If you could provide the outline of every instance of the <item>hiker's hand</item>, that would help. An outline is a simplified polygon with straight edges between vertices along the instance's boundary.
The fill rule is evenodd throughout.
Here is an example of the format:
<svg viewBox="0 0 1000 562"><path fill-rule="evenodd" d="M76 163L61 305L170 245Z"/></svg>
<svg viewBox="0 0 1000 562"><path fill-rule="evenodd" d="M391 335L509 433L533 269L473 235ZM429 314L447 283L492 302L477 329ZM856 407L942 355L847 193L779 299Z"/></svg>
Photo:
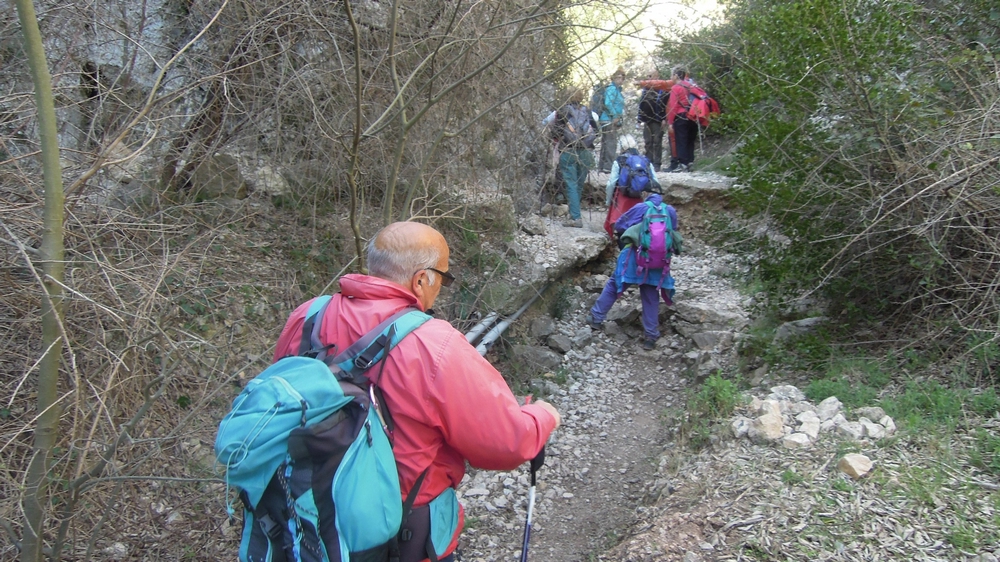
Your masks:
<svg viewBox="0 0 1000 562"><path fill-rule="evenodd" d="M553 406L547 402L542 400L536 400L534 404L541 407L555 418L556 422L555 428L558 428L561 422L561 417L557 410Z"/></svg>
<svg viewBox="0 0 1000 562"><path fill-rule="evenodd" d="M544 465L545 455L545 447L543 446L539 452L530 462L530 469L532 472L536 472Z"/></svg>

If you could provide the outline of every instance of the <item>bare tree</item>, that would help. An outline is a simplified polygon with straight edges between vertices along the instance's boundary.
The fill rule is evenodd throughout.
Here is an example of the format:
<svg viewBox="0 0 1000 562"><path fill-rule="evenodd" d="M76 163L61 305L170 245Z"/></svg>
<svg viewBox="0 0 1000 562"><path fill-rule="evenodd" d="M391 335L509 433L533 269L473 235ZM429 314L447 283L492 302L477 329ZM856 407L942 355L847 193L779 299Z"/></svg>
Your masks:
<svg viewBox="0 0 1000 562"><path fill-rule="evenodd" d="M304 292L360 264L365 239L384 222L418 215L429 221L464 213L458 196L468 189L483 189L499 199L535 185L525 181L540 118L553 107L552 84L562 85L581 54L599 45L623 23L612 25L577 54L567 54L567 4L552 0L472 3L423 0L403 3L193 2L164 1L87 3L40 2L38 55L6 47L28 27L0 10L0 62L4 69L0 99L0 270L6 290L1 294L0 359L0 526L11 540L0 544L0 559L21 547L23 559L109 559L141 547L148 557L178 556L178 550L229 556L235 540L230 523L220 518L226 488L212 464L211 443L217 415L240 382L268 361L276 327ZM274 168L288 187L280 198L309 224L295 232L303 255L321 254L323 236L354 242L329 259L319 281L270 258L272 247L256 242L256 231L275 221L268 200L198 202L199 169L219 154L231 156L247 176ZM31 92L36 63L52 69L53 121L37 118ZM47 200L58 195L55 181L66 181L66 204ZM65 225L65 256L54 240Z"/></svg>

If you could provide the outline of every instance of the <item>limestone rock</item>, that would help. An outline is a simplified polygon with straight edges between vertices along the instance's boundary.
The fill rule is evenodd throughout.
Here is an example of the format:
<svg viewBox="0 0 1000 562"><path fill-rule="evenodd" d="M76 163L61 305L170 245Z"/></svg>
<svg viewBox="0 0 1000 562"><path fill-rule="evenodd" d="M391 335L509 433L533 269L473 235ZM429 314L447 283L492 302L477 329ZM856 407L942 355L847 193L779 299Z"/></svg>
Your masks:
<svg viewBox="0 0 1000 562"><path fill-rule="evenodd" d="M530 333L532 337L537 338L546 337L555 333L556 328L554 320L548 316L541 316L532 320L530 327Z"/></svg>
<svg viewBox="0 0 1000 562"><path fill-rule="evenodd" d="M817 414L822 422L831 419L841 411L843 406L841 402L836 397L832 396L823 400L817 407Z"/></svg>
<svg viewBox="0 0 1000 562"><path fill-rule="evenodd" d="M864 436L874 439L880 439L886 437L886 431L884 426L873 422L865 417L860 418L858 423L864 428Z"/></svg>
<svg viewBox="0 0 1000 562"><path fill-rule="evenodd" d="M817 439L820 432L821 424L818 420L811 420L802 422L799 427L798 431L808 436L811 440L815 441Z"/></svg>
<svg viewBox="0 0 1000 562"><path fill-rule="evenodd" d="M770 400L785 401L797 402L804 401L806 398L804 393L796 387L792 385L782 385L771 388L771 394L766 398Z"/></svg>
<svg viewBox="0 0 1000 562"><path fill-rule="evenodd" d="M786 435L782 438L782 444L787 448L801 448L809 446L811 444L811 440L809 436L803 433L796 432Z"/></svg>
<svg viewBox="0 0 1000 562"><path fill-rule="evenodd" d="M576 331L572 337L572 343L575 348L582 348L590 344L593 340L593 331L587 326Z"/></svg>
<svg viewBox="0 0 1000 562"><path fill-rule="evenodd" d="M897 428L893 420L890 416L886 415L879 420L879 424L885 428L887 437L895 434Z"/></svg>
<svg viewBox="0 0 1000 562"><path fill-rule="evenodd" d="M261 192L273 197L287 194L290 189L288 183L282 175L271 166L263 166L248 171L247 178L248 183L254 191Z"/></svg>
<svg viewBox="0 0 1000 562"><path fill-rule="evenodd" d="M732 347L734 339L734 333L726 331L707 331L694 333L691 337L697 347L704 350L714 350L712 349L726 350Z"/></svg>
<svg viewBox="0 0 1000 562"><path fill-rule="evenodd" d="M525 363L527 367L540 371L552 370L558 368L562 361L562 356L552 350L536 346L520 345L514 345L513 350L514 356Z"/></svg>
<svg viewBox="0 0 1000 562"><path fill-rule="evenodd" d="M592 275L583 280L581 284L582 289L587 292L598 293L602 292L605 285L609 279L608 275L598 274L596 275Z"/></svg>
<svg viewBox="0 0 1000 562"><path fill-rule="evenodd" d="M826 317L814 317L785 323L778 327L773 338L773 342L779 342L792 337L803 335L810 332L816 326L828 320Z"/></svg>
<svg viewBox="0 0 1000 562"><path fill-rule="evenodd" d="M546 221L539 215L532 214L518 222L522 230L532 236L544 236L547 234Z"/></svg>
<svg viewBox="0 0 1000 562"><path fill-rule="evenodd" d="M569 337L562 334L555 334L550 336L549 336L546 342L549 348L564 354L572 349L572 341Z"/></svg>
<svg viewBox="0 0 1000 562"><path fill-rule="evenodd" d="M795 416L803 412L816 412L816 406L804 400L803 401L791 402L784 401L782 404L784 412L790 415Z"/></svg>
<svg viewBox="0 0 1000 562"><path fill-rule="evenodd" d="M816 422L817 424L822 421L816 413L812 411L804 411L796 415L795 419L801 423L812 422Z"/></svg>
<svg viewBox="0 0 1000 562"><path fill-rule="evenodd" d="M836 426L836 431L840 434L855 440L861 440L865 435L864 426L858 422L845 422Z"/></svg>
<svg viewBox="0 0 1000 562"><path fill-rule="evenodd" d="M696 327L695 332L699 331L714 330L718 331L737 330L745 326L749 322L743 314L723 309L704 303L679 301L675 305L679 320L687 323ZM675 325L680 324L675 321Z"/></svg>
<svg viewBox="0 0 1000 562"><path fill-rule="evenodd" d="M212 200L222 197L230 197L238 199L247 198L247 183L240 171L237 160L228 154L217 154L202 162L195 170L190 179L191 193L196 201Z"/></svg>
<svg viewBox="0 0 1000 562"><path fill-rule="evenodd" d="M751 420L743 416L738 416L731 424L731 428L734 436L737 440L747 436L751 425Z"/></svg>
<svg viewBox="0 0 1000 562"><path fill-rule="evenodd" d="M777 400L768 400L764 400L761 404L759 412L763 415L774 415L781 419L782 415L780 404Z"/></svg>
<svg viewBox="0 0 1000 562"><path fill-rule="evenodd" d="M874 406L876 407L863 407L855 409L853 413L860 419L861 417L867 418L870 420L879 420L886 416L885 411L880 407Z"/></svg>
<svg viewBox="0 0 1000 562"><path fill-rule="evenodd" d="M838 469L852 478L856 480L861 478L868 474L872 468L873 464L871 460L865 455L854 453L844 455L838 463Z"/></svg>
<svg viewBox="0 0 1000 562"><path fill-rule="evenodd" d="M755 443L760 444L775 441L783 437L784 433L783 428L783 420L780 414L769 413L752 420L748 433L749 438Z"/></svg>

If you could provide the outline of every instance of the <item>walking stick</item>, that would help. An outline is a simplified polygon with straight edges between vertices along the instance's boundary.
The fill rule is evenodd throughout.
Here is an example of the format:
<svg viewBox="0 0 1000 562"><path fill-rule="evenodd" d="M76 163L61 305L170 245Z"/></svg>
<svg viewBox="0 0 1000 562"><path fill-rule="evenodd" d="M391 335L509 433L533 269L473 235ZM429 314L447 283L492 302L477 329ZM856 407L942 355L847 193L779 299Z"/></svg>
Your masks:
<svg viewBox="0 0 1000 562"><path fill-rule="evenodd" d="M530 470L531 484L529 489L527 515L520 562L528 562L528 548L530 539L532 522L533 509L535 498L536 474L538 469L544 464L545 450L544 445L537 456L530 461Z"/></svg>

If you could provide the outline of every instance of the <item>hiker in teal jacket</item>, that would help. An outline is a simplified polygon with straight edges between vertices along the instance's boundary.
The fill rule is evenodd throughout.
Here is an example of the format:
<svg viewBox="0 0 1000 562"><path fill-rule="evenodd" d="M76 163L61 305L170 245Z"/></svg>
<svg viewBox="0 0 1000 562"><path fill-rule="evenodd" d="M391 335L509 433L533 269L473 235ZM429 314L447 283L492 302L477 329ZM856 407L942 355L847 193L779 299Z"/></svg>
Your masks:
<svg viewBox="0 0 1000 562"><path fill-rule="evenodd" d="M604 172L609 172L616 157L618 131L621 125L625 108L625 102L622 90L622 85L625 80L625 68L619 67L611 78L612 82L606 88L604 94L604 109L599 118L599 123L602 134L599 169Z"/></svg>

